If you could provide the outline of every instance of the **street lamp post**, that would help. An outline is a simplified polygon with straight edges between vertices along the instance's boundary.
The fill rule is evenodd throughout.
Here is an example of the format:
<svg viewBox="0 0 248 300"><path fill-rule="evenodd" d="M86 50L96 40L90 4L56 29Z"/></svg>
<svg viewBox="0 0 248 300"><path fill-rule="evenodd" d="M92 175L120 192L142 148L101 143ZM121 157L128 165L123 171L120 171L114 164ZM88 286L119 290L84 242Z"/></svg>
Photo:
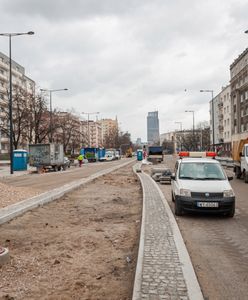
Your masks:
<svg viewBox="0 0 248 300"><path fill-rule="evenodd" d="M214 149L215 146L215 134L214 129L215 125L214 118L214 97L213 92L215 91L211 90L200 90L200 92L207 92L211 93L211 98L212 96L211 102L212 118L212 145Z"/></svg>
<svg viewBox="0 0 248 300"><path fill-rule="evenodd" d="M193 114L193 147L194 149L192 150L196 150L195 143L195 123L194 112L196 111L190 110L185 110L185 112L189 112Z"/></svg>
<svg viewBox="0 0 248 300"><path fill-rule="evenodd" d="M87 137L88 141L88 147L91 147L90 138L89 122L89 115L95 114L96 115L100 113L101 112L81 112L81 114L86 114L87 116L87 133L88 139Z"/></svg>
<svg viewBox="0 0 248 300"><path fill-rule="evenodd" d="M11 46L12 36L28 35L32 35L35 33L32 31L28 31L30 32L22 33L0 33L0 36L7 36L9 39L9 132L10 152L10 174L13 174L13 125L12 106L12 56Z"/></svg>
<svg viewBox="0 0 248 300"><path fill-rule="evenodd" d="M177 122L176 120L175 124L180 124L180 131L182 135L182 122L177 121L179 122ZM182 151L182 138L180 135L180 151Z"/></svg>
<svg viewBox="0 0 248 300"><path fill-rule="evenodd" d="M53 141L53 135L52 120L52 93L55 92L62 91L66 91L69 89L65 88L63 89L40 89L40 91L45 92L49 92L50 95L50 99L49 103L50 109L49 108L50 112L50 138L49 140L51 144Z"/></svg>

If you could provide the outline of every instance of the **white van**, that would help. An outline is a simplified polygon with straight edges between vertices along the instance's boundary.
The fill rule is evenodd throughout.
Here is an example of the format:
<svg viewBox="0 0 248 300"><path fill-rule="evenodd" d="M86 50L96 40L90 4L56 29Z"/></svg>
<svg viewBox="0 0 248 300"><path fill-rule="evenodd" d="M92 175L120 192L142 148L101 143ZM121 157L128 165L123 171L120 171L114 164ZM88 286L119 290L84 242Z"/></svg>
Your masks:
<svg viewBox="0 0 248 300"><path fill-rule="evenodd" d="M116 159L114 151L110 150L108 151L106 151L105 156L105 160L107 161L111 161Z"/></svg>
<svg viewBox="0 0 248 300"><path fill-rule="evenodd" d="M189 151L189 155L178 160L175 167L175 172L171 177L172 199L175 203L175 214L179 216L188 211L201 211L217 213L223 213L229 217L233 217L235 213L235 195L233 190L230 185L229 180L233 180L233 177L227 177L218 160L208 158L205 154L205 158L198 157L192 158ZM215 156L211 153L212 158Z"/></svg>

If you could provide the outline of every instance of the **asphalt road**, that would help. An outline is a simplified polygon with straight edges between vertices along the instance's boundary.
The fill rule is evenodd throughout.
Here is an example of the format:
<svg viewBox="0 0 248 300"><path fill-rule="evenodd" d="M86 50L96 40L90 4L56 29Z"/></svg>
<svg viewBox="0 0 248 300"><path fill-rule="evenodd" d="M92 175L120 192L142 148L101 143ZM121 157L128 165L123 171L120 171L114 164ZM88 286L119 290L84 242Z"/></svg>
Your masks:
<svg viewBox="0 0 248 300"><path fill-rule="evenodd" d="M236 213L234 218L228 218L221 216L215 216L207 214L189 214L176 218L188 250L203 292L205 299L248 299L248 204L248 185L241 180L234 179L231 183L236 195ZM166 197L173 212L174 212L174 204L171 199L171 189L170 185L160 185L161 189ZM169 155L164 162L172 168L174 167L175 159Z"/></svg>
<svg viewBox="0 0 248 300"><path fill-rule="evenodd" d="M117 161L90 163L82 165L82 167L74 166L64 171L55 172L53 171L47 173L41 174L33 173L22 176L12 176L0 178L0 182L6 183L18 187L30 187L44 192L56 188L73 181L80 179L85 178L95 173L113 166L127 162L133 160L130 158L124 158Z"/></svg>

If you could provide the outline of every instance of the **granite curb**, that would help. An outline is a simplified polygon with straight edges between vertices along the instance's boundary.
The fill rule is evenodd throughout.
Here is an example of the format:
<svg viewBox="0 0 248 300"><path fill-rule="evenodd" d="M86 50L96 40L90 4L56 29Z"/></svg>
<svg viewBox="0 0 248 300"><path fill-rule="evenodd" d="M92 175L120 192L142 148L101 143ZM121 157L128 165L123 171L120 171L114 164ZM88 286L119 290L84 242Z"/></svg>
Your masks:
<svg viewBox="0 0 248 300"><path fill-rule="evenodd" d="M132 168L137 174L141 183L143 192L143 210L141 226L140 241L133 292L133 300L150 299L179 299L204 300L203 296L195 273L188 253L179 229L173 214L163 194L158 186L151 177L143 172L140 172L138 163ZM157 219L151 219L152 213L150 203L155 203L154 210L156 213L152 215ZM147 190L147 185L150 181L149 187L152 191ZM156 241L156 235L160 236ZM164 240L160 243L159 239ZM155 238L151 237L153 234Z"/></svg>

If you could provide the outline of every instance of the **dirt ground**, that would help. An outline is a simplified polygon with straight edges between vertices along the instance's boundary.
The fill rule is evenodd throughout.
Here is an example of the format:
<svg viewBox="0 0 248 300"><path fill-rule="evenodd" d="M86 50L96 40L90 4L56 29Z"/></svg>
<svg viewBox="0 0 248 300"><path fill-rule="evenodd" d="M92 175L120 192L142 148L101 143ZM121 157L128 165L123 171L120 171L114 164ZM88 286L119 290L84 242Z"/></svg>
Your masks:
<svg viewBox="0 0 248 300"><path fill-rule="evenodd" d="M10 263L0 267L0 299L95 299L117 299L131 299L134 279L139 238L142 204L142 192L137 178L129 166L97 179L86 187L78 189L59 200L29 212L6 224L0 226L0 245L9 248L11 257Z"/></svg>
<svg viewBox="0 0 248 300"><path fill-rule="evenodd" d="M21 187L13 187L11 186L0 182L0 208L2 208L18 202L25 199L30 198L37 195L42 192L34 189Z"/></svg>

